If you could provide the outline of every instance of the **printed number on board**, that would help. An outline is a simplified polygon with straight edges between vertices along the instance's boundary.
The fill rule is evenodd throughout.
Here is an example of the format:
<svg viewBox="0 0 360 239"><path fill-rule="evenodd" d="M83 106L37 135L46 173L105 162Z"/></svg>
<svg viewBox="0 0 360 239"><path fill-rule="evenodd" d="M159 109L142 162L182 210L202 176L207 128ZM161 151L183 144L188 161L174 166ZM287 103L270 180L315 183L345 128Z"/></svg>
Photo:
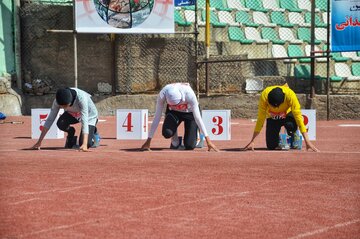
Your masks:
<svg viewBox="0 0 360 239"><path fill-rule="evenodd" d="M223 122L223 118L219 116L216 116L212 118L213 123L214 123L217 128L212 128L212 132L214 135L218 135L222 134L224 129L223 128L222 124Z"/></svg>
<svg viewBox="0 0 360 239"><path fill-rule="evenodd" d="M309 130L308 127L309 120L307 116L305 115L301 115L303 116L303 120L304 124L306 126L307 132Z"/></svg>
<svg viewBox="0 0 360 239"><path fill-rule="evenodd" d="M147 122L146 118L147 120L147 115L145 112L144 117L144 122L143 129L144 127L144 132L147 132Z"/></svg>
<svg viewBox="0 0 360 239"><path fill-rule="evenodd" d="M40 124L39 128L41 132L43 130L44 126L43 126L48 116L48 114L39 114Z"/></svg>
<svg viewBox="0 0 360 239"><path fill-rule="evenodd" d="M128 132L132 132L133 125L132 124L132 113L128 113L128 114L123 123L122 126L123 127L127 129L126 131Z"/></svg>

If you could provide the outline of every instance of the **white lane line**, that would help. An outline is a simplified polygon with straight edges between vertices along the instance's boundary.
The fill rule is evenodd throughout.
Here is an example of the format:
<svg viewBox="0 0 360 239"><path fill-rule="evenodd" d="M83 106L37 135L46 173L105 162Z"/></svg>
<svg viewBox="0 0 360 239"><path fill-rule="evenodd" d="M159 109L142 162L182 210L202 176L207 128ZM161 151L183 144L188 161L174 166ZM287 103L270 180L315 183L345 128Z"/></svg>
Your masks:
<svg viewBox="0 0 360 239"><path fill-rule="evenodd" d="M36 200L41 200L41 198L34 198L30 199L19 201L13 203L9 203L9 205L18 205L19 204L28 202Z"/></svg>
<svg viewBox="0 0 360 239"><path fill-rule="evenodd" d="M360 124L340 124L337 126L342 127L360 127Z"/></svg>
<svg viewBox="0 0 360 239"><path fill-rule="evenodd" d="M360 219L357 219L350 221L333 225L333 226L326 227L316 230L300 234L294 237L287 238L290 239L298 239L311 236L322 233L326 232L332 229L343 227L353 224L358 223L360 222Z"/></svg>

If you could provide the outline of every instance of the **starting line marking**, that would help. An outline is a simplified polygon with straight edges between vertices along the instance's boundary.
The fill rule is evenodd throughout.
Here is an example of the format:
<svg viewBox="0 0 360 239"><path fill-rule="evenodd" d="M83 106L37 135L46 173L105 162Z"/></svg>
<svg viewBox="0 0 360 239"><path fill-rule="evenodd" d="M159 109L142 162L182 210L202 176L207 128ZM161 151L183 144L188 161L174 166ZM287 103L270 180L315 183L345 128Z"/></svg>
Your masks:
<svg viewBox="0 0 360 239"><path fill-rule="evenodd" d="M342 127L360 127L360 124L340 124L337 126Z"/></svg>

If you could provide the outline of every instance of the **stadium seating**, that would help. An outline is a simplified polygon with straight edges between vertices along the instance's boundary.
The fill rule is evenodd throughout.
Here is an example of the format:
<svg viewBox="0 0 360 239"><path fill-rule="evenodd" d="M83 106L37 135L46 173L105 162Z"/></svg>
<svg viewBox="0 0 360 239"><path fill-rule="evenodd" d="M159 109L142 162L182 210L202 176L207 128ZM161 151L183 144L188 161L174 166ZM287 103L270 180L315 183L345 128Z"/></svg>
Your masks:
<svg viewBox="0 0 360 239"><path fill-rule="evenodd" d="M232 9L235 9L241 11L249 11L250 9L245 7L242 3L241 0L227 0L228 7Z"/></svg>
<svg viewBox="0 0 360 239"><path fill-rule="evenodd" d="M325 28L321 28L315 27L315 39L321 41L322 43L326 43L327 41L327 30Z"/></svg>
<svg viewBox="0 0 360 239"><path fill-rule="evenodd" d="M337 62L339 63L335 63L334 67L335 69L335 75L342 78L342 80L355 81L356 81L360 80L360 76L354 75L353 75L349 66L345 63L341 63Z"/></svg>
<svg viewBox="0 0 360 239"><path fill-rule="evenodd" d="M176 9L174 12L174 17L175 23L179 25L180 26L191 26L191 22L187 22L181 14L181 12L180 11Z"/></svg>
<svg viewBox="0 0 360 239"><path fill-rule="evenodd" d="M227 25L226 23L220 22L217 15L214 11L210 10L210 25L211 23L213 27L226 27ZM206 11L204 10L202 10L202 15L201 13L202 19L202 21L206 22Z"/></svg>
<svg viewBox="0 0 360 239"><path fill-rule="evenodd" d="M288 49L287 47L289 57L304 57L305 55L304 51L303 50L300 45L293 45L292 44L288 45ZM300 61L298 62L303 63L307 63L311 62L311 59L309 58L302 58L298 60Z"/></svg>
<svg viewBox="0 0 360 239"><path fill-rule="evenodd" d="M288 28L282 27L280 28L279 29L279 35L280 39L287 41L294 44L299 44L303 43L303 41L299 39L295 38L294 34L293 33L291 28Z"/></svg>
<svg viewBox="0 0 360 239"><path fill-rule="evenodd" d="M298 7L297 2L296 0L280 0L280 7L285 9L289 11L290 12L299 12L299 13L303 11L303 10Z"/></svg>
<svg viewBox="0 0 360 239"><path fill-rule="evenodd" d="M271 41L272 43L277 44L285 44L285 41L280 39L277 34L276 30L274 28L266 27L262 27L261 30L261 34L263 39L267 39Z"/></svg>
<svg viewBox="0 0 360 239"><path fill-rule="evenodd" d="M265 8L264 8L261 0L245 0L245 6L250 9L254 11L268 12L269 10Z"/></svg>
<svg viewBox="0 0 360 239"><path fill-rule="evenodd" d="M296 64L294 70L294 76L298 79L303 79L307 80L311 79L311 68L309 64ZM315 75L315 79L318 80L324 79L321 76L317 75Z"/></svg>
<svg viewBox="0 0 360 239"><path fill-rule="evenodd" d="M252 27L245 27L245 35L247 39L253 40L258 43L268 43L271 42L267 39L262 39L260 35L260 34L256 28Z"/></svg>
<svg viewBox="0 0 360 239"><path fill-rule="evenodd" d="M315 0L315 7L321 10L322 11L327 11L327 0Z"/></svg>
<svg viewBox="0 0 360 239"><path fill-rule="evenodd" d="M330 55L335 62L345 62L349 60L351 60L351 58L341 56L341 53L339 52L331 52ZM328 50L327 49L327 45L324 45L323 47L323 51L324 51ZM325 55L327 54L324 52L324 56Z"/></svg>
<svg viewBox="0 0 360 239"><path fill-rule="evenodd" d="M321 19L319 15L315 13L315 26L318 27L327 27L327 23L322 22ZM305 15L305 22L309 24L311 24L311 14L310 12L306 12Z"/></svg>
<svg viewBox="0 0 360 239"><path fill-rule="evenodd" d="M311 75L311 72L310 65L298 64L299 65L295 65L294 72L294 76L299 79L310 79Z"/></svg>
<svg viewBox="0 0 360 239"><path fill-rule="evenodd" d="M239 11L236 13L235 20L235 21L241 24L242 25L252 27L259 27L260 25L253 22L253 21L250 17L249 13L244 11Z"/></svg>
<svg viewBox="0 0 360 239"><path fill-rule="evenodd" d="M255 41L253 40L246 39L246 38L241 28L232 26L231 25L228 29L229 40L230 39L232 41L238 41L243 44L251 44Z"/></svg>
<svg viewBox="0 0 360 239"><path fill-rule="evenodd" d="M304 17L300 14L302 13L294 12L289 12L289 22L292 24L302 27L309 27L311 26L310 23L306 23Z"/></svg>
<svg viewBox="0 0 360 239"><path fill-rule="evenodd" d="M311 43L311 37L310 28L308 28L300 27L299 29L298 27L297 33L298 39L305 41L303 42ZM319 40L315 39L314 42L315 44L319 44L322 42Z"/></svg>
<svg viewBox="0 0 360 239"><path fill-rule="evenodd" d="M311 1L309 0L298 0L297 3L299 8L308 12L311 12ZM315 11L318 12L321 10L317 8L316 9L315 7Z"/></svg>
<svg viewBox="0 0 360 239"><path fill-rule="evenodd" d="M343 57L346 57L351 58L352 61L360 61L360 57L358 56L356 52L343 52L341 53Z"/></svg>
<svg viewBox="0 0 360 239"><path fill-rule="evenodd" d="M240 24L234 20L233 15L232 17L231 12L225 11L218 11L218 17L220 22L225 23L231 26L239 26Z"/></svg>
<svg viewBox="0 0 360 239"><path fill-rule="evenodd" d="M290 23L285 16L286 15L282 12L278 11L272 11L270 14L271 22L276 24L282 27L294 27L294 24Z"/></svg>
<svg viewBox="0 0 360 239"><path fill-rule="evenodd" d="M322 15L323 23L328 24L328 21L327 12L323 12Z"/></svg>
<svg viewBox="0 0 360 239"><path fill-rule="evenodd" d="M286 10L284 8L280 8L279 4L278 6L278 1L276 0L266 0L262 2L264 3L263 4L264 8L269 9L272 11L276 11L283 12Z"/></svg>
<svg viewBox="0 0 360 239"><path fill-rule="evenodd" d="M255 23L260 25L272 27L274 27L277 25L274 23L270 23L268 17L266 16L268 15L263 12L254 11L253 14L253 18Z"/></svg>
<svg viewBox="0 0 360 239"><path fill-rule="evenodd" d="M311 56L311 45L306 45L305 48L305 55L307 56ZM318 46L314 45L314 51L318 53L313 54L316 56L324 56L324 54L319 52L320 50L320 48ZM324 58L316 58L316 61L319 62L327 62L326 57L322 57Z"/></svg>
<svg viewBox="0 0 360 239"><path fill-rule="evenodd" d="M289 57L284 46L283 45L279 45L273 44L272 47L272 56L275 58L284 58ZM296 59L285 59L284 62L296 62Z"/></svg>
<svg viewBox="0 0 360 239"><path fill-rule="evenodd" d="M184 15L187 22L189 22L194 23L195 21L195 11L191 10L184 10ZM198 25L200 26L204 26L206 22L202 21L201 16L200 18L198 14Z"/></svg>
<svg viewBox="0 0 360 239"><path fill-rule="evenodd" d="M360 63L358 62L353 62L351 66L352 75L360 77Z"/></svg>

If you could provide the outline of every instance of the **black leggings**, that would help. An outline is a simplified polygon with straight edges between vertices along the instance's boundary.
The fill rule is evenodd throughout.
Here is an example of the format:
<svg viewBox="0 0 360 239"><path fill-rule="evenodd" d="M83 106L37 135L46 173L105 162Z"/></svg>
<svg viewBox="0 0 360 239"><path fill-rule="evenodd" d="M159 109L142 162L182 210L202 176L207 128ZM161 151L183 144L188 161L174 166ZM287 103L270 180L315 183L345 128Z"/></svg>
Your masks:
<svg viewBox="0 0 360 239"><path fill-rule="evenodd" d="M162 135L166 138L171 138L177 131L178 126L184 121L184 127L185 131L184 136L184 143L185 149L189 150L193 150L196 146L197 140L197 130L198 128L192 112L186 113L188 112L182 112L174 111L167 109L166 111L164 123L163 122Z"/></svg>
<svg viewBox="0 0 360 239"><path fill-rule="evenodd" d="M275 119L269 118L267 119L266 130L266 140L267 148L271 150L275 149L278 146L279 142L279 134L282 126L286 127L287 134L292 137L296 131L298 127L294 118L291 112L285 117L287 118L283 119Z"/></svg>
<svg viewBox="0 0 360 239"><path fill-rule="evenodd" d="M75 133L75 128L70 126L70 125L79 123L79 121L70 114L69 113L65 111L59 118L57 122L57 127L61 130L68 133L68 137L70 138L74 137ZM86 146L91 147L93 144L93 140L94 134L97 131L96 126L89 125L88 145ZM82 129L80 134L79 141L79 145L82 145L83 141L83 138Z"/></svg>

